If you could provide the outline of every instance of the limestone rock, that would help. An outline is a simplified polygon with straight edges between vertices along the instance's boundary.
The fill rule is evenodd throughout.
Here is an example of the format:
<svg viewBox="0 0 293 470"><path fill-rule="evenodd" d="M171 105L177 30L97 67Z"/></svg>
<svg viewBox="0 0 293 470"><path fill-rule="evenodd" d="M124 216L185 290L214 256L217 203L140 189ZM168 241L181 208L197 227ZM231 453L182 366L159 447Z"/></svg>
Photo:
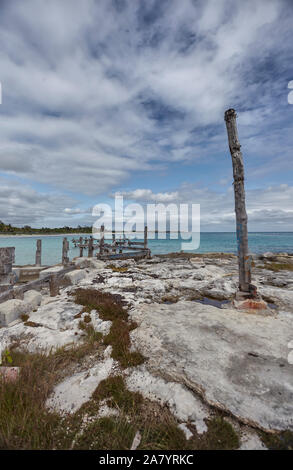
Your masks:
<svg viewBox="0 0 293 470"><path fill-rule="evenodd" d="M4 302L0 304L0 325L2 326L6 326L18 318L21 314L26 313L26 305L22 300L18 299L12 299Z"/></svg>
<svg viewBox="0 0 293 470"><path fill-rule="evenodd" d="M42 299L42 295L40 292L33 290L31 290L24 293L24 302L26 303L28 312L31 311L36 308L41 304Z"/></svg>
<svg viewBox="0 0 293 470"><path fill-rule="evenodd" d="M52 394L48 399L46 403L47 407L52 410L61 413L74 413L85 403L90 399L92 394L102 380L106 379L110 374L114 363L113 359L108 358L98 364L90 369L76 374L67 378L56 386Z"/></svg>
<svg viewBox="0 0 293 470"><path fill-rule="evenodd" d="M40 272L39 277L41 279L43 279L49 275L53 274L57 274L64 269L63 266L52 266L52 267L45 269Z"/></svg>
<svg viewBox="0 0 293 470"><path fill-rule="evenodd" d="M293 365L288 362L288 344L293 338L292 319L254 315L229 309L221 309L193 302L182 301L168 305L158 304L140 304L130 311L131 317L140 325L132 333L133 345L149 358L147 365L148 369L163 377L186 385L203 396L206 402L228 411L243 422L268 430L276 430L293 429Z"/></svg>
<svg viewBox="0 0 293 470"><path fill-rule="evenodd" d="M64 277L69 281L70 281L72 285L74 285L78 284L78 282L86 277L86 274L84 270L80 269L79 270L75 270L68 273L66 273Z"/></svg>

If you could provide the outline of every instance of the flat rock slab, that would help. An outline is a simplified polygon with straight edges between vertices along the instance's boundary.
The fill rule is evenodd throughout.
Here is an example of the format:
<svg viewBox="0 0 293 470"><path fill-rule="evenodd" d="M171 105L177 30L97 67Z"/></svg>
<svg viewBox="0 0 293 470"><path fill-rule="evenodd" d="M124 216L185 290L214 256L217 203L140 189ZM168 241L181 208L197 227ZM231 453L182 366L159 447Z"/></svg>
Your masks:
<svg viewBox="0 0 293 470"><path fill-rule="evenodd" d="M85 403L90 399L92 394L102 380L106 379L110 374L112 370L114 362L112 358L107 358L92 368L83 372L78 373L72 376L67 378L56 386L53 392L46 402L46 406L50 409L62 413L74 413Z"/></svg>
<svg viewBox="0 0 293 470"><path fill-rule="evenodd" d="M53 274L57 274L63 270L64 268L64 267L60 265L61 266L53 266L43 270L40 272L39 277L41 279L43 279L49 275Z"/></svg>
<svg viewBox="0 0 293 470"><path fill-rule="evenodd" d="M206 402L228 411L243 422L267 430L278 430L293 429L293 365L288 362L289 351L288 346L293 339L293 319L273 317L268 317L226 309L222 309L189 301L181 301L174 304L141 304L130 311L131 317L140 325L132 333L132 342L148 359L147 366L149 370L167 379L179 382L202 395Z"/></svg>
<svg viewBox="0 0 293 470"><path fill-rule="evenodd" d="M207 431L207 427L204 420L209 417L209 408L202 404L201 400L183 386L180 384L173 382L168 382L161 378L152 376L145 368L146 367L142 366L133 370L127 378L126 381L128 389L132 391L138 391L144 396L152 400L158 401L163 404L168 404L169 407L174 415L181 421L189 421L196 426L198 433L202 433Z"/></svg>

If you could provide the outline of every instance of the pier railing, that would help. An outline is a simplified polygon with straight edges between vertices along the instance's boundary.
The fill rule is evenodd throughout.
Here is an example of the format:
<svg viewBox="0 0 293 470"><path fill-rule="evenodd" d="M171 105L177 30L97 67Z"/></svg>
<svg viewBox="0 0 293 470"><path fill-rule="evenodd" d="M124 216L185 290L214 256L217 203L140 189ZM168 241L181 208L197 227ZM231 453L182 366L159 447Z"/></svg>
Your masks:
<svg viewBox="0 0 293 470"><path fill-rule="evenodd" d="M147 233L147 226L144 230L144 237L143 241L134 241L129 238L126 238L124 233L122 236L118 237L115 231L107 232L107 234L110 238L111 242L105 241L105 229L102 225L99 231L100 235L100 239L96 240L91 236L87 238L80 237L79 239L72 239L72 243L80 250L79 254L80 258L84 256L84 250L87 250L88 257L93 257L95 251L97 259L127 259L131 258L135 259L142 258L148 258L151 256L151 252L147 245L148 240Z"/></svg>

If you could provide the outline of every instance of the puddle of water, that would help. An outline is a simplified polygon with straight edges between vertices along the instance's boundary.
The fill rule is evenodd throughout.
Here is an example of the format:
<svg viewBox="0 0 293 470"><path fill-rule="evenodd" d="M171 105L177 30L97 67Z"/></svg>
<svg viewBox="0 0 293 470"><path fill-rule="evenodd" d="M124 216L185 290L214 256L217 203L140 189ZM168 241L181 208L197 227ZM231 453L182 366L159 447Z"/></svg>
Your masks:
<svg viewBox="0 0 293 470"><path fill-rule="evenodd" d="M213 306L218 308L222 308L222 306L230 303L230 300L219 300L206 297L201 298L203 299L198 299L194 301L203 304Z"/></svg>
<svg viewBox="0 0 293 470"><path fill-rule="evenodd" d="M271 303L267 303L268 307L271 309L276 310L278 308L275 304Z"/></svg>

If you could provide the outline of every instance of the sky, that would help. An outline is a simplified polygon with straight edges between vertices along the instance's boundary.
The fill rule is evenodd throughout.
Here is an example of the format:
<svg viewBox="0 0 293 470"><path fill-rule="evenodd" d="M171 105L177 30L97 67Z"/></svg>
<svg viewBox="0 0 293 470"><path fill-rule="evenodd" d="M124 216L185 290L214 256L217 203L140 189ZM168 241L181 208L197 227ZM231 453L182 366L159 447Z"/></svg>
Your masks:
<svg viewBox="0 0 293 470"><path fill-rule="evenodd" d="M201 205L201 231L235 231L232 167L224 118L225 109L236 108L239 135L245 165L247 208L250 231L293 231L293 100L288 100L289 82L293 80L293 0L130 0L0 0L0 80L2 87L2 103L0 107L0 219L6 223L38 227L93 224L92 206L101 203L113 204L115 192L123 195L125 203L192 203Z"/></svg>

